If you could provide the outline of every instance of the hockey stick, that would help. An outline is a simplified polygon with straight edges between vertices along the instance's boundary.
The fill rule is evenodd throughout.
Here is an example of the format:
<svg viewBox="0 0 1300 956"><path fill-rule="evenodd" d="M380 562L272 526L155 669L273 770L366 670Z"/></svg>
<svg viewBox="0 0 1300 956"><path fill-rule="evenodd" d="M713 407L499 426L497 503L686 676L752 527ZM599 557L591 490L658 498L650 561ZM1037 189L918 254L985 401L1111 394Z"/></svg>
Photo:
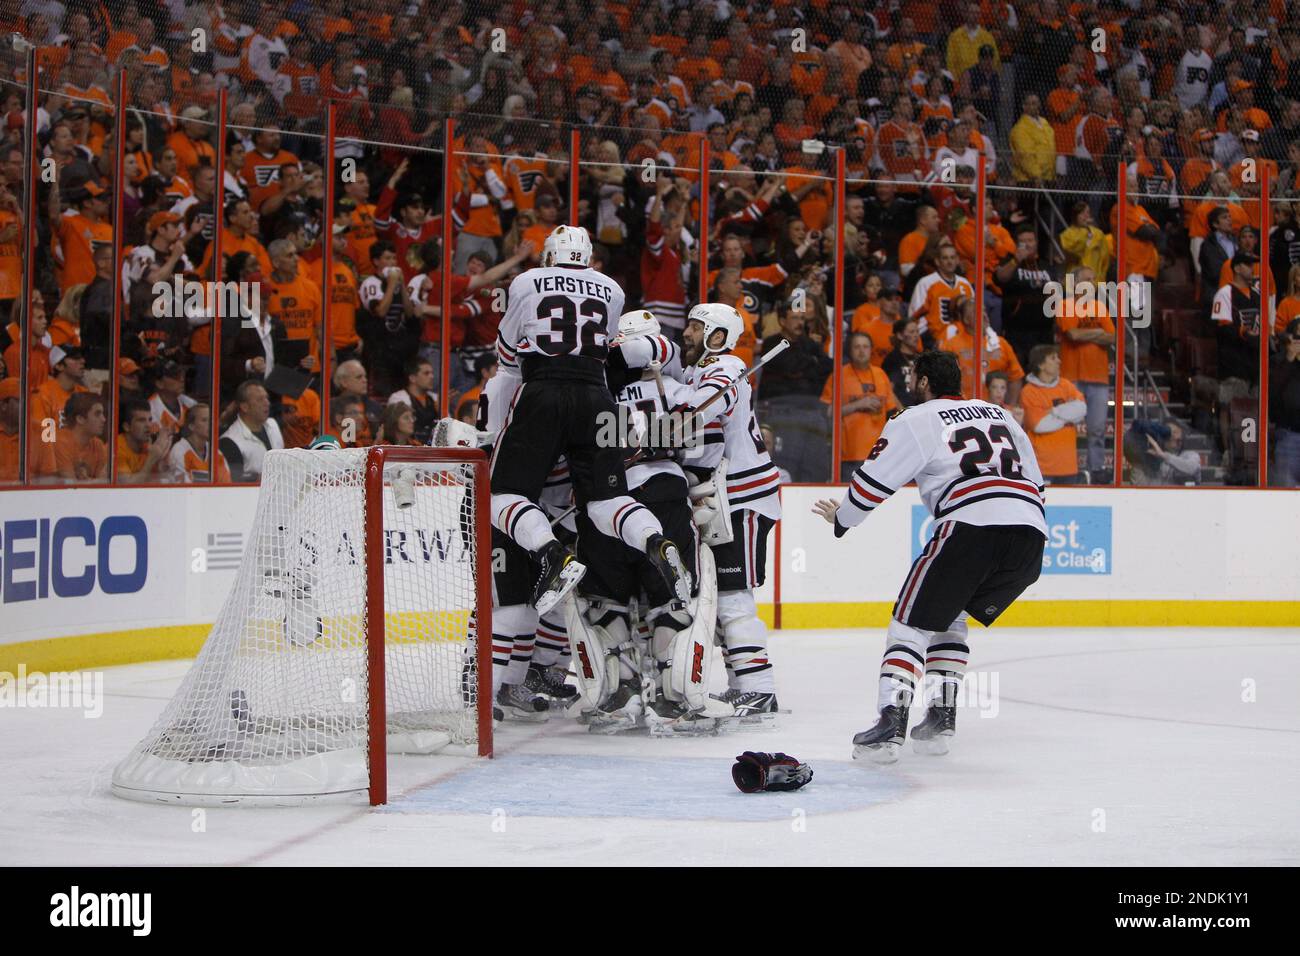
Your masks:
<svg viewBox="0 0 1300 956"><path fill-rule="evenodd" d="M737 380L748 378L756 373L765 365L790 347L790 341L783 339L745 370ZM687 410L692 415L702 412L723 396L734 384L718 390L696 408ZM577 510L578 506L574 503L550 522L553 528ZM628 466L636 464L647 451L640 447L624 464ZM660 394L666 406L662 380L658 380ZM651 369L656 378L659 379L659 370L652 364Z"/></svg>

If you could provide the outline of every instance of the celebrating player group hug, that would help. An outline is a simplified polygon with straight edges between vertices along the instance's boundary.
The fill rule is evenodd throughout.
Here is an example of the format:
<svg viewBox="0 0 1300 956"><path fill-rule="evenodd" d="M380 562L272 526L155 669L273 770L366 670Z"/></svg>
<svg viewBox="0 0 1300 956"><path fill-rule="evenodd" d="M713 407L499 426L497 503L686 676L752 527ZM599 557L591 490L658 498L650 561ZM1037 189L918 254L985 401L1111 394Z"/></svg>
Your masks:
<svg viewBox="0 0 1300 956"><path fill-rule="evenodd" d="M492 629L494 715L499 719L545 720L553 706L572 707L593 734L645 729L652 735L715 734L736 725L770 723L778 712L774 673L753 591L764 583L768 533L781 515L778 475L758 425L750 376L757 372L732 353L744 326L735 308L705 303L691 309L681 346L665 336L648 310L623 314L624 294L615 281L590 268L591 244L585 229L559 225L546 241L540 265L513 280L497 343L501 370L483 388L477 429L446 419L434 443L490 445L493 594ZM1045 539L1043 479L1026 433L1000 406L961 398L960 370L954 354L935 350L917 359L915 391L924 401L894 416L852 479L842 502L819 501L814 509L842 536L907 482L914 481L934 518L934 535L912 566L894 606L880 672L876 725L854 737L854 757L892 763L905 739L911 702L920 684L929 709L911 732L918 752L944 753L955 730L957 694L969 656L966 615L988 626L1038 577ZM722 694L709 694L716 645L720 645L729 687Z"/></svg>

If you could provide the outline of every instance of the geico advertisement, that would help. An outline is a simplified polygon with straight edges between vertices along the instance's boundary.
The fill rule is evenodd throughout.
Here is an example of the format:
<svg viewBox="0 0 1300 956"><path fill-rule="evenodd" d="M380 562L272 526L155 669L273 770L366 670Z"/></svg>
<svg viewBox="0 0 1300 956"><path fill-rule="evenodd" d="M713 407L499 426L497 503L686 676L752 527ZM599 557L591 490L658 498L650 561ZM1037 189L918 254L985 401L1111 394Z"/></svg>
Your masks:
<svg viewBox="0 0 1300 956"><path fill-rule="evenodd" d="M51 598L83 598L97 590L104 594L131 594L144 590L149 574L149 530L145 520L136 514L113 514L102 517L82 515L9 519L0 524L0 603L6 606Z"/></svg>
<svg viewBox="0 0 1300 956"><path fill-rule="evenodd" d="M364 501L359 489L317 489L313 495L271 496L255 520L258 488L231 489L137 489L17 492L0 494L0 641L10 641L130 629L150 625L209 623L215 619L244 566L246 584L235 600L267 607L288 595L300 597L322 614L347 613L360 607L364 599ZM397 509L386 494L381 544L389 610L468 609L474 600L474 554L462 489L419 488L415 508ZM254 556L253 566L245 566L245 553Z"/></svg>
<svg viewBox="0 0 1300 956"><path fill-rule="evenodd" d="M195 497L179 489L77 489L0 493L0 640L13 641L130 629L150 624L182 624L201 620L200 612L211 603L203 598L208 589L228 590L233 574L208 569L206 514ZM224 495L216 492L206 501L219 513ZM213 519L229 526L229 518Z"/></svg>

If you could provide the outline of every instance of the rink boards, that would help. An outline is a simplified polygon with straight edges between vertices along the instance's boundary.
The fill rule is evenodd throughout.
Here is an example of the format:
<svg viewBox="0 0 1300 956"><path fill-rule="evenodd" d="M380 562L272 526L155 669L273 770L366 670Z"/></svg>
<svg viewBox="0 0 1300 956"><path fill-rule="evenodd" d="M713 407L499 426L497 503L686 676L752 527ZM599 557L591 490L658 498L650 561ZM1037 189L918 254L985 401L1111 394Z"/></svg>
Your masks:
<svg viewBox="0 0 1300 956"><path fill-rule="evenodd" d="M193 656L230 591L252 526L258 491L252 488L82 489L0 492L0 671L14 672L21 661L30 669L51 670ZM999 624L1014 626L1283 626L1300 624L1300 509L1294 492L1252 490L1052 488L1048 496L1049 537L1043 576ZM757 596L768 622L784 628L882 626L909 566L933 528L913 488L904 489L843 539L835 540L828 525L810 512L814 500L843 494L835 487L791 486L782 490L784 518L770 537L767 580ZM392 553L398 574L420 578L439 560L465 560L452 534L426 540L413 537Z"/></svg>

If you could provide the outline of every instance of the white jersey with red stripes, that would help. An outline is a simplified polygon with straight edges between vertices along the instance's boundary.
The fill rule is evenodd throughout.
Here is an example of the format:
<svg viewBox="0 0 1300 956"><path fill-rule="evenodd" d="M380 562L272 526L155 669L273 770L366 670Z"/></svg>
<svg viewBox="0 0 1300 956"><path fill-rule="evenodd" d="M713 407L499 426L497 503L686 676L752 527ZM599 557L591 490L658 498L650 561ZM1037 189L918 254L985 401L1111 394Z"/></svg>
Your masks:
<svg viewBox="0 0 1300 956"><path fill-rule="evenodd" d="M722 392L723 396L704 411L706 454L701 464L717 464L707 456L708 447L718 447L709 440L720 428L723 438L717 458L727 458L727 492L731 512L750 510L779 521L781 510L778 491L780 483L779 473L766 448L754 410L754 396L743 360L730 353L706 356L697 364L685 370L685 382L692 390L686 401L696 409L715 393Z"/></svg>
<svg viewBox="0 0 1300 956"><path fill-rule="evenodd" d="M843 527L854 527L898 489L914 479L926 507L936 519L957 521L977 526L1022 525L1033 527L1045 536L1043 477L1029 439L1019 424L1003 409L988 402L945 397L912 406L889 420L866 459L853 473L846 495L835 516Z"/></svg>
<svg viewBox="0 0 1300 956"><path fill-rule="evenodd" d="M650 426L650 419L668 412L689 400L690 392L688 387L672 378L662 377L664 393L660 396L659 387L651 377L627 384L616 397L618 403L626 408L629 421L638 431L645 432ZM627 466L626 477L629 490L635 490L657 474L676 475L684 484L687 480L681 464L673 458L656 458L652 455L648 460L641 460ZM689 449L681 454L681 460L693 465L702 460L703 450Z"/></svg>
<svg viewBox="0 0 1300 956"><path fill-rule="evenodd" d="M614 280L590 268L558 266L529 269L514 279L509 288L507 309L498 330L497 351L501 366L514 366L522 356L535 355L545 357L584 356L603 361L607 358L609 340L617 334L619 319L624 309L624 292Z"/></svg>
<svg viewBox="0 0 1300 956"><path fill-rule="evenodd" d="M724 395L702 412L705 425L701 447L686 461L690 466L714 469L724 456L728 461L727 487L731 512L750 510L778 521L782 515L777 491L780 483L779 473L766 449L754 410L754 396L743 360L730 353L708 355L691 368L683 368L679 346L663 336L645 336L622 342L620 348L628 367L643 367L652 362L660 363L666 385L673 378L686 386L673 400L697 409L719 391Z"/></svg>

